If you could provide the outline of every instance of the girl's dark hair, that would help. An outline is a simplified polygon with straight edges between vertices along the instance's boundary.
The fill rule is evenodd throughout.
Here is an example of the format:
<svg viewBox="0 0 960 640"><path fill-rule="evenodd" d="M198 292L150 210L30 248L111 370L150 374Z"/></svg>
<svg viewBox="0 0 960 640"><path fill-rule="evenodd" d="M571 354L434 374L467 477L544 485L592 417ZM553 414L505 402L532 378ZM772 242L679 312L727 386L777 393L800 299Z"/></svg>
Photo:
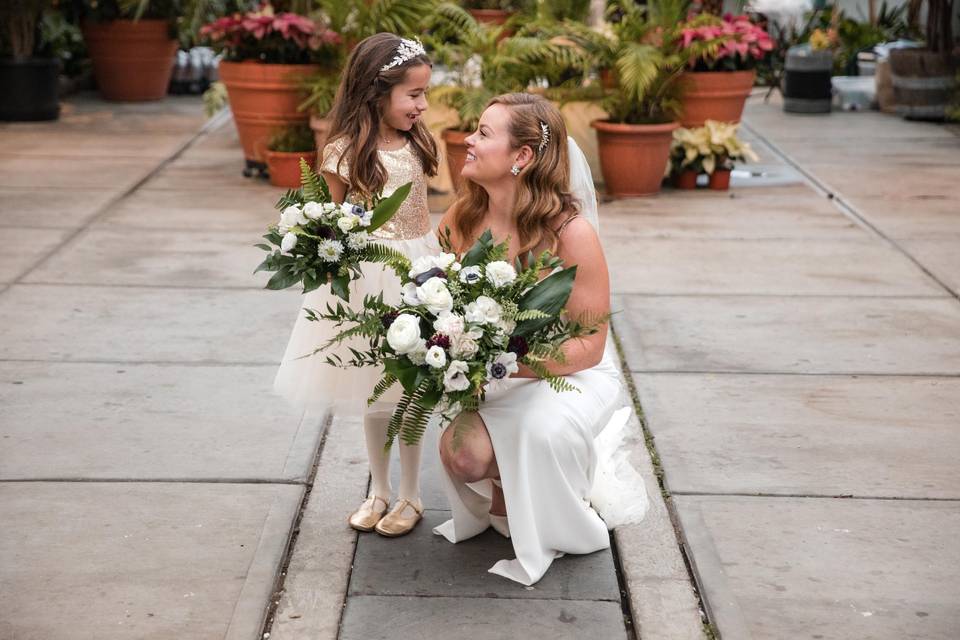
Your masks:
<svg viewBox="0 0 960 640"><path fill-rule="evenodd" d="M380 69L394 59L402 38L390 33L379 33L368 37L359 43L349 57L330 113L331 131L327 143L343 138L350 142L338 161L349 163L349 188L366 198L383 191L387 178L386 172L377 154L378 140L382 109L389 100L391 89L403 81L409 69L419 65L433 66L431 60L425 55L416 56L385 71ZM428 176L436 176L439 162L436 142L424 123L418 119L410 131L402 132L408 138L421 162L423 169Z"/></svg>

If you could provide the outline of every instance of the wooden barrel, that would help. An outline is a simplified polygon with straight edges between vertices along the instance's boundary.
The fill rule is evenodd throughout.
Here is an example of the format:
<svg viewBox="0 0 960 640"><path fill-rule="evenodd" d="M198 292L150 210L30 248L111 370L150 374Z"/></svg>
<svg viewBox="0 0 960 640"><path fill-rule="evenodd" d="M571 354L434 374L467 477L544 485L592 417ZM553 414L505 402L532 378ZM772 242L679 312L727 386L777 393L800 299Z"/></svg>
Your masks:
<svg viewBox="0 0 960 640"><path fill-rule="evenodd" d="M908 119L933 120L943 120L956 88L956 72L959 61L955 58L919 49L897 49L890 52L890 68L897 113Z"/></svg>
<svg viewBox="0 0 960 640"><path fill-rule="evenodd" d="M784 111L796 113L829 113L831 109L832 86L831 79L833 64L833 55L830 51L813 49L808 45L799 45L788 49L785 62L785 70L783 83Z"/></svg>

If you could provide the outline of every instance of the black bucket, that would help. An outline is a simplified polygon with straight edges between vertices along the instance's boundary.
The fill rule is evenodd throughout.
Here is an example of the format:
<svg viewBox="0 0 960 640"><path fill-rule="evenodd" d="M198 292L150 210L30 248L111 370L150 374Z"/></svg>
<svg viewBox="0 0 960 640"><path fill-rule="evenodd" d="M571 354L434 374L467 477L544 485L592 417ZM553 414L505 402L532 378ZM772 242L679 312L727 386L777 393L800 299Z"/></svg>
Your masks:
<svg viewBox="0 0 960 640"><path fill-rule="evenodd" d="M30 59L24 60L0 59L0 121L29 121L56 120L59 116L58 82L59 70L59 61L55 59Z"/></svg>
<svg viewBox="0 0 960 640"><path fill-rule="evenodd" d="M833 63L833 55L830 51L812 50L808 44L789 48L786 56L783 89L784 100L783 105L784 111L796 113L829 113L831 109L832 90L831 79Z"/></svg>

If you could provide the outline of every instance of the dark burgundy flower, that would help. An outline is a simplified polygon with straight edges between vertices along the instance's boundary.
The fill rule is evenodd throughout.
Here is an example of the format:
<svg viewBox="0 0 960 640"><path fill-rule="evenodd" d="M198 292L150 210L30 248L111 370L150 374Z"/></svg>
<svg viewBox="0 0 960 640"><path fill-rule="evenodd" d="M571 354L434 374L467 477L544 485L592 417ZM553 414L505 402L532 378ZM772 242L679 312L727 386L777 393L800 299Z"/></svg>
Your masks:
<svg viewBox="0 0 960 640"><path fill-rule="evenodd" d="M444 349L449 349L450 345L450 338L443 334L437 333L427 340L426 345L428 349L433 346L439 346Z"/></svg>
<svg viewBox="0 0 960 640"><path fill-rule="evenodd" d="M397 312L389 312L381 316L381 323L385 329L389 329L389 328L399 315Z"/></svg>
<svg viewBox="0 0 960 640"><path fill-rule="evenodd" d="M516 354L518 359L524 357L529 351L528 343L523 336L515 335L510 338L508 344L508 351Z"/></svg>

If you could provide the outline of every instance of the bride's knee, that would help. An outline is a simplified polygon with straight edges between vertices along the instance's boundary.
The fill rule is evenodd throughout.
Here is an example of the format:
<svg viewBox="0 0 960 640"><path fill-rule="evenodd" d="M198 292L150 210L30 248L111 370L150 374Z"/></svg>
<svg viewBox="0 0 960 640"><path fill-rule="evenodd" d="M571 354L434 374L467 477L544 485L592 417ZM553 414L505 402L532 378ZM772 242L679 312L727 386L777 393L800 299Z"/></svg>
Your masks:
<svg viewBox="0 0 960 640"><path fill-rule="evenodd" d="M453 447L453 430L451 426L440 437L440 455L443 465L452 476L463 482L477 482L485 477L490 463L482 459L481 455L468 443L460 443L458 447Z"/></svg>

